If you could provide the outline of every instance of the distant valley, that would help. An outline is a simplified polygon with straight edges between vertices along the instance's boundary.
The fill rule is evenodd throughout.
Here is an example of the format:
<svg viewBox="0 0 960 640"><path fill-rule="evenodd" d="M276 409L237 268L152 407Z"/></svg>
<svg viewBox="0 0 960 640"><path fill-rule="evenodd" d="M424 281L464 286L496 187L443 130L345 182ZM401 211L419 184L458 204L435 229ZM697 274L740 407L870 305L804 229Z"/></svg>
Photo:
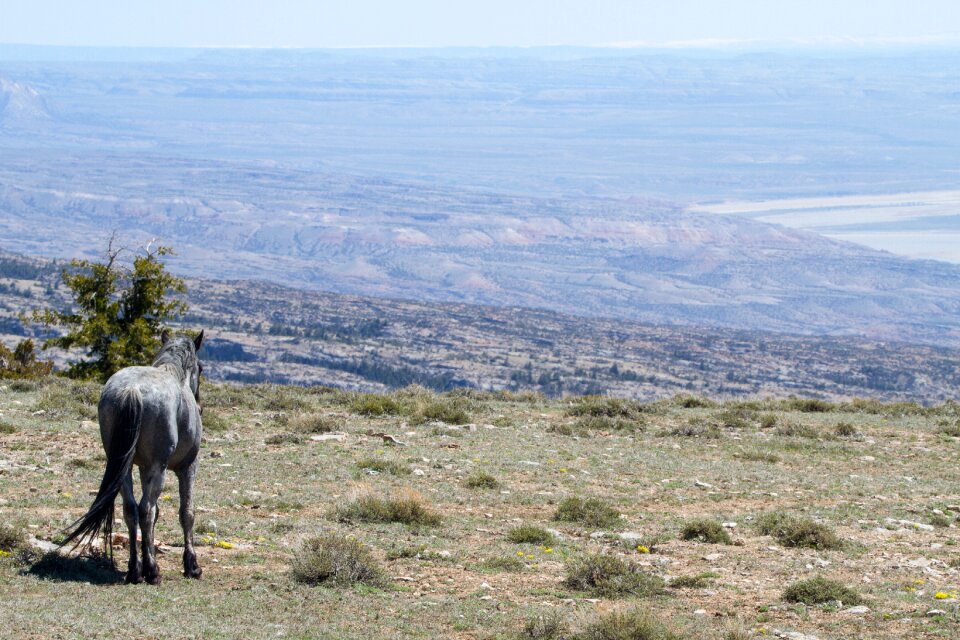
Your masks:
<svg viewBox="0 0 960 640"><path fill-rule="evenodd" d="M829 226L801 223L791 230L782 218L694 211L695 203L872 197L953 188L960 140L942 131L959 129L957 53L931 49L883 55L829 52L811 53L620 52L600 49L374 51L77 50L1 46L0 59L0 247L49 258L98 255L114 230L129 244L161 242L178 250L172 269L191 277L269 281L299 289L422 302L529 308L573 316L673 327L696 327L960 346L960 267L940 261L913 260L831 238L851 209L841 207Z"/></svg>

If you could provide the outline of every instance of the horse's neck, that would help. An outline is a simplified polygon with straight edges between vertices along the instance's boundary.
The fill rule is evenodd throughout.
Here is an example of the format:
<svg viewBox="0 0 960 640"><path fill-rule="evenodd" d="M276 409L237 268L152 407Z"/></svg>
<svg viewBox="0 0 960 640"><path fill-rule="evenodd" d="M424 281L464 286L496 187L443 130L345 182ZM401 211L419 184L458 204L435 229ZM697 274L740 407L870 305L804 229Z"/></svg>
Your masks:
<svg viewBox="0 0 960 640"><path fill-rule="evenodd" d="M166 362L155 365L155 367L161 370L169 373L180 382L182 383L183 381L181 377L183 373L182 369L175 364L170 362Z"/></svg>

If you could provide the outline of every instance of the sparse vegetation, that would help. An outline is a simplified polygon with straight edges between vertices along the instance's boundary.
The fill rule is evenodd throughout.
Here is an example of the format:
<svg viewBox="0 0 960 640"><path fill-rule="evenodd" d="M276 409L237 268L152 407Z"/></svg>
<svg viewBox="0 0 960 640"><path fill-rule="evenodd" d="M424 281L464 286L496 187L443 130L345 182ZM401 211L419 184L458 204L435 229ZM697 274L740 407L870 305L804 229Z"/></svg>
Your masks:
<svg viewBox="0 0 960 640"><path fill-rule="evenodd" d="M645 573L638 565L614 555L599 553L587 553L575 557L567 562L565 585L572 589L589 592L599 597L620 597L628 595L643 597L658 595L664 591L664 580L656 576Z"/></svg>
<svg viewBox="0 0 960 640"><path fill-rule="evenodd" d="M644 406L637 401L620 398L603 396L585 396L578 399L567 408L567 414L571 416L582 416L616 418L635 419L639 418L644 411Z"/></svg>
<svg viewBox="0 0 960 640"><path fill-rule="evenodd" d="M574 432L580 433L594 431L619 432L633 432L642 431L645 427L645 421L641 418L633 418L611 417L603 415L598 416L588 415L579 417L570 428Z"/></svg>
<svg viewBox="0 0 960 640"><path fill-rule="evenodd" d="M796 582L787 587L782 596L784 601L813 605L839 601L845 606L857 605L863 603L863 598L856 592L839 582L825 578L820 575L813 578Z"/></svg>
<svg viewBox="0 0 960 640"><path fill-rule="evenodd" d="M17 432L17 427L13 424L4 420L0 420L0 434L12 434Z"/></svg>
<svg viewBox="0 0 960 640"><path fill-rule="evenodd" d="M834 436L841 438L854 438L860 436L859 432L853 424L843 421L836 424L834 428Z"/></svg>
<svg viewBox="0 0 960 640"><path fill-rule="evenodd" d="M792 422L781 425L775 429L776 434L781 436L813 439L817 439L823 437L823 433L818 429L811 425L800 423Z"/></svg>
<svg viewBox="0 0 960 640"><path fill-rule="evenodd" d="M683 437L688 437L712 439L717 439L722 437L723 433L717 425L701 417L695 417L689 419L685 424L677 425L668 431L667 435Z"/></svg>
<svg viewBox="0 0 960 640"><path fill-rule="evenodd" d="M308 434L320 434L337 430L338 423L335 418L318 414L310 413L302 413L294 416L289 422L289 426L295 431Z"/></svg>
<svg viewBox="0 0 960 640"><path fill-rule="evenodd" d="M265 444L272 445L297 444L303 443L304 439L302 435L296 433L282 432L267 437L265 440Z"/></svg>
<svg viewBox="0 0 960 640"><path fill-rule="evenodd" d="M584 499L577 497L569 497L560 502L554 516L555 520L582 524L587 526L601 528L616 528L620 522L620 515L619 511L599 498L590 498Z"/></svg>
<svg viewBox="0 0 960 640"><path fill-rule="evenodd" d="M355 539L333 534L306 540L295 554L292 563L293 576L297 581L309 584L320 584L331 583L343 586L358 583L363 583L375 586L383 584L385 580L382 572L375 561L369 549Z"/></svg>
<svg viewBox="0 0 960 640"><path fill-rule="evenodd" d="M569 627L562 613L554 610L550 610L536 615L527 620L520 635L520 640L562 640L568 637Z"/></svg>
<svg viewBox="0 0 960 640"><path fill-rule="evenodd" d="M681 530L680 534L680 538L684 540L689 540L712 544L731 544L732 540L728 531L718 522L706 519L698 519L685 524Z"/></svg>
<svg viewBox="0 0 960 640"><path fill-rule="evenodd" d="M360 394L350 404L350 410L354 413L365 416L374 417L388 415L401 415L402 408L399 402L389 396L378 394Z"/></svg>

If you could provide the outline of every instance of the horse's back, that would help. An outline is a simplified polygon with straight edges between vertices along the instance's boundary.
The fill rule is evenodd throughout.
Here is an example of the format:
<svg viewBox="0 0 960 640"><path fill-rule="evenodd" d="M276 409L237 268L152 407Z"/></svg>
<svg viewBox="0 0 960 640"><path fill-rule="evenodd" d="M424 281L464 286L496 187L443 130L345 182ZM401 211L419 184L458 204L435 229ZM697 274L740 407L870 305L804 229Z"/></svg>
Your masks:
<svg viewBox="0 0 960 640"><path fill-rule="evenodd" d="M132 394L136 394L142 404L137 448L134 460L137 465L159 463L165 466L172 460L175 466L178 459L188 456L195 447L192 426L182 418L184 399L181 387L177 380L167 372L153 367L137 367L124 368L114 374L106 383L101 394L98 410L101 434L106 447L113 432L126 425L121 424L125 415L125 404Z"/></svg>

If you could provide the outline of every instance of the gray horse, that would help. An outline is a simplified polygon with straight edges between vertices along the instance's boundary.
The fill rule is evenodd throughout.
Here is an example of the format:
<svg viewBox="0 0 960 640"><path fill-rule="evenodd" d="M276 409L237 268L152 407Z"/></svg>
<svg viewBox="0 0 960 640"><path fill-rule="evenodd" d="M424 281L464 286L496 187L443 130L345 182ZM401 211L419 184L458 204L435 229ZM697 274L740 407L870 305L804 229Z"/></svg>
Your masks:
<svg viewBox="0 0 960 640"><path fill-rule="evenodd" d="M161 581L154 550L154 529L158 513L157 503L161 493L167 467L175 472L179 480L180 508L179 516L184 536L183 566L185 577L199 578L202 572L197 562L193 546L193 527L192 490L202 432L199 401L199 381L202 368L196 354L203 342L203 331L193 340L183 337L172 338L166 330L162 337L163 345L150 367L130 367L120 370L107 381L100 396L98 411L101 437L108 460L97 496L87 513L74 524L64 543L90 541L103 531L105 549L112 554L112 530L115 497L122 491L124 518L129 531L130 552L126 582L157 584ZM132 467L135 463L139 467L142 492L139 507L134 496ZM137 524L141 532L142 564L137 549Z"/></svg>

